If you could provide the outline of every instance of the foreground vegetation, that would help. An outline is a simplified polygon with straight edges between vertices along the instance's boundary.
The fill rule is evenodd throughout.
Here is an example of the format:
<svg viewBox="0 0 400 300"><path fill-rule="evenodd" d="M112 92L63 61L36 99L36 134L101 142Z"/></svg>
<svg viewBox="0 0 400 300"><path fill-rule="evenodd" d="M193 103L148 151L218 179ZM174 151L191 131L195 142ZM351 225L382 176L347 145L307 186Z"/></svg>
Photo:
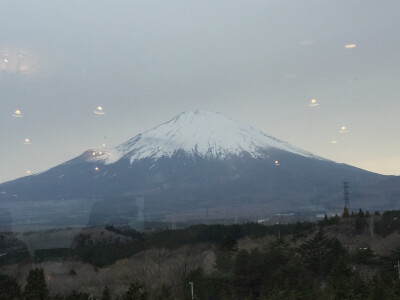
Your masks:
<svg viewBox="0 0 400 300"><path fill-rule="evenodd" d="M342 217L334 216L317 223L302 223L267 226L251 223L237 225L197 225L184 229L163 231L143 234L128 228L118 228L111 226L95 231L83 231L74 238L73 247L66 249L50 249L36 250L34 259L14 256L11 260L2 262L4 271L0 278L0 299L187 299L191 299L190 281L194 284L195 299L213 300L222 299L400 299L400 283L398 269L394 267L400 259L400 211L391 211L371 214L360 210L356 213L345 213ZM76 289L56 287L57 275L61 277L64 285L71 284ZM29 269L23 279L13 276L23 266ZM379 245L389 245L387 241L394 241L391 247L373 249L374 241L378 241ZM91 289L86 277L102 282ZM52 268L56 265L60 266L56 273Z"/></svg>

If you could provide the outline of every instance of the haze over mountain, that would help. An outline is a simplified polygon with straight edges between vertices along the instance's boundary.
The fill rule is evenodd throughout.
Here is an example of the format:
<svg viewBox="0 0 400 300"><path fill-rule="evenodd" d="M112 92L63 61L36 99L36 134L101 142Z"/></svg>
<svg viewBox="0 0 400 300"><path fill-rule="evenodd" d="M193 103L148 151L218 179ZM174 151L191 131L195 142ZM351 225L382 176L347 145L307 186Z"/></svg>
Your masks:
<svg viewBox="0 0 400 300"><path fill-rule="evenodd" d="M40 207L45 203L61 207L71 215L82 213L86 209L90 209L89 223L128 222L139 219L163 220L174 215L185 218L257 217L282 212L339 210L343 207L341 181L350 181L352 189L352 206L367 208L380 208L396 206L399 193L394 190L398 178L391 176L385 176L328 160L279 140L253 128L234 121L217 113L199 110L180 114L171 120L133 138L117 147L109 149L89 149L78 157L41 173L0 184L0 200L3 206L12 204L10 210L19 211L14 216L27 214L22 208L26 208L33 219L46 219L42 209L37 209L37 213L32 213L32 203ZM370 190L372 185L385 186L386 193L382 194L380 189ZM46 210L50 216L55 210L50 208ZM383 183L394 181L388 186Z"/></svg>

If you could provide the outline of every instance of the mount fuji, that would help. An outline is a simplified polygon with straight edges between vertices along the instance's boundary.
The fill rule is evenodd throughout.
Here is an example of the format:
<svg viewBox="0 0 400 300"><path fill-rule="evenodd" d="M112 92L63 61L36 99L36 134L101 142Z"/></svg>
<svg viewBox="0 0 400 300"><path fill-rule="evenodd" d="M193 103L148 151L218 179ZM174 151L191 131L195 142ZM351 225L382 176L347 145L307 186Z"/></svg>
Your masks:
<svg viewBox="0 0 400 300"><path fill-rule="evenodd" d="M385 176L322 158L217 113L201 110L181 113L171 120L110 149L90 149L73 159L39 174L23 177L0 185L0 205L12 204L10 210L14 210L14 219L24 219L16 216L29 214L32 219L39 220L33 212L36 206L42 223L46 218L44 211L50 216L56 211L69 211L69 217L90 210L88 220L90 224L121 222L143 219L150 220L165 220L173 216L188 219L261 216L286 211L317 211L338 210L342 208L342 181L351 181L352 193L351 199L355 207L371 208L392 207L397 203L398 192L382 194L379 189L371 190L372 185L385 186L382 182L397 180L390 176ZM58 204L59 209L43 208L44 203L50 203L48 208Z"/></svg>

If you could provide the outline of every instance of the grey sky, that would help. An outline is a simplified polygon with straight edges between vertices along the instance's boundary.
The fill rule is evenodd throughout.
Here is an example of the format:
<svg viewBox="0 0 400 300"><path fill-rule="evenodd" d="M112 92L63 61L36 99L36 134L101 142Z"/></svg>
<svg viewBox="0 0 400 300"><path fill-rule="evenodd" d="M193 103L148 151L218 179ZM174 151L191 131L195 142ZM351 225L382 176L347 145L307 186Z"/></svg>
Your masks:
<svg viewBox="0 0 400 300"><path fill-rule="evenodd" d="M324 157L381 173L400 175L400 37L400 1L337 0L293 1L204 1L3 1L0 7L0 182L23 176L27 170L38 172L77 156L86 149L100 147L106 135L108 146L114 146L185 111L200 108L218 112L260 129L271 135ZM106 114L101 116L92 113L97 106L103 106ZM314 97L321 105L312 108L307 105ZM23 118L11 117L16 108L21 110ZM339 134L340 126L348 127L348 134ZM23 145L24 138L30 138L32 145ZM355 43L356 48L346 49L344 45Z"/></svg>

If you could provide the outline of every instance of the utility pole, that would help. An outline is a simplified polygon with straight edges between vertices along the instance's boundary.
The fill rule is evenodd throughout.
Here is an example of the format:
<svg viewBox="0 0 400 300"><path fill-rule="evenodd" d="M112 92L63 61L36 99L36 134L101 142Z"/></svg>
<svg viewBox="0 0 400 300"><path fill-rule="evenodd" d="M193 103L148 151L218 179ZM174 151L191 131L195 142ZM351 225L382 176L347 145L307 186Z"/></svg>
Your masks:
<svg viewBox="0 0 400 300"><path fill-rule="evenodd" d="M398 269L398 273L399 279L400 281L400 261L398 261L397 265L393 265L395 266L393 267Z"/></svg>
<svg viewBox="0 0 400 300"><path fill-rule="evenodd" d="M193 300L194 298L194 283L193 282L189 282L189 284L191 287L191 299Z"/></svg>

